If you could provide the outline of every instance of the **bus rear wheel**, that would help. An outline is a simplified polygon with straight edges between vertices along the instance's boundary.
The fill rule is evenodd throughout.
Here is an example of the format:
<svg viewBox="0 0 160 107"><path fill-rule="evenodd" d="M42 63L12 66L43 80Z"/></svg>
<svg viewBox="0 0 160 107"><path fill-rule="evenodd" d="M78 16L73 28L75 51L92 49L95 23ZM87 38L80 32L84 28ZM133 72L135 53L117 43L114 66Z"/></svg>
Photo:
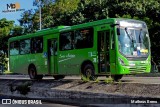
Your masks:
<svg viewBox="0 0 160 107"><path fill-rule="evenodd" d="M113 75L111 76L114 81L118 81L124 76L122 75Z"/></svg>
<svg viewBox="0 0 160 107"><path fill-rule="evenodd" d="M29 69L29 71L28 71L30 79L38 79L39 80L43 78L43 75L37 75L37 72L35 67L33 66L32 65Z"/></svg>
<svg viewBox="0 0 160 107"><path fill-rule="evenodd" d="M55 80L63 79L65 76L63 75L55 75L53 76Z"/></svg>
<svg viewBox="0 0 160 107"><path fill-rule="evenodd" d="M36 79L37 77L37 75L36 68L32 66L33 67L30 67L28 72L29 74L30 79Z"/></svg>
<svg viewBox="0 0 160 107"><path fill-rule="evenodd" d="M84 68L82 72L83 76L88 79L94 81L97 79L97 76L94 75L95 72L93 71L95 71L93 66L91 64L87 64Z"/></svg>

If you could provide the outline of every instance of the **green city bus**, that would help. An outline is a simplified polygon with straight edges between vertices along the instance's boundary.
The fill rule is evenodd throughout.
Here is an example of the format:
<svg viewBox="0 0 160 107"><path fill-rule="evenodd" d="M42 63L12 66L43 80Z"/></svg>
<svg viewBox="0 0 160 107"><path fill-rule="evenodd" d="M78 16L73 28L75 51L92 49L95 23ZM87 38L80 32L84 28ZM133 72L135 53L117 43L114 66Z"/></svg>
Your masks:
<svg viewBox="0 0 160 107"><path fill-rule="evenodd" d="M14 73L29 74L31 79L42 79L44 75L52 75L56 79L61 79L68 75L80 75L88 78L91 80L95 80L99 76L110 76L116 81L122 78L123 75L128 74L145 73L149 73L151 68L151 57L150 42L149 35L146 23L142 21L132 19L114 18L108 18L110 19L105 19L86 23L72 26L60 26L53 28L45 29L34 33L21 36L13 37L9 39L9 58L10 72Z"/></svg>

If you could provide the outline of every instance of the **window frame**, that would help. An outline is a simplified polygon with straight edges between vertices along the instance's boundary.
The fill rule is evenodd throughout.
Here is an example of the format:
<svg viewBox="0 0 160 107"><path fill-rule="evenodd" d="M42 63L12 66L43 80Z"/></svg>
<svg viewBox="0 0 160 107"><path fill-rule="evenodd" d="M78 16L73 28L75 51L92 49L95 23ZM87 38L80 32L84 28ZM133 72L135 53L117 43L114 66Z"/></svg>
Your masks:
<svg viewBox="0 0 160 107"><path fill-rule="evenodd" d="M9 43L9 55L12 56L20 55L20 42L18 41L13 41ZM18 42L18 49L17 47L18 51L18 54L11 54L11 44L16 42L17 42ZM15 48L16 47L12 48L15 49Z"/></svg>
<svg viewBox="0 0 160 107"><path fill-rule="evenodd" d="M30 51L31 54L43 53L44 49L44 45L43 36L39 36L41 37L35 37L31 38L31 43L30 41L31 46L30 44L30 49L31 53ZM33 49L37 47L37 44L35 44L35 41L37 41L37 39L41 40L42 46L43 47L39 46L41 47L38 51L38 53L36 49ZM35 45L35 46L34 47L34 45ZM40 50L40 51L39 52L39 50Z"/></svg>
<svg viewBox="0 0 160 107"><path fill-rule="evenodd" d="M76 48L76 46L75 47L75 49L80 49L93 48L94 44L94 28L92 27L87 27L85 28L77 29L77 31L87 30L91 31L92 35L91 33L92 39L92 43L90 47L89 47ZM74 30L74 41L75 41L75 35L76 30ZM76 45L76 44L75 43L76 42L74 42L74 45ZM87 42L88 42L88 41L87 40Z"/></svg>
<svg viewBox="0 0 160 107"><path fill-rule="evenodd" d="M59 50L62 51L73 50L74 48L74 41L73 43L74 37L74 30L71 31L61 32L59 38ZM71 35L71 48L69 49L61 49L63 48L62 44L63 44L61 40L64 40L62 38L62 34L66 34L64 33L71 33L70 37Z"/></svg>
<svg viewBox="0 0 160 107"><path fill-rule="evenodd" d="M93 48L94 46L94 27L86 27L84 28L76 29L62 32L60 32L59 37L59 50L62 51L75 50L75 49L79 50L77 49L82 49ZM76 48L76 47L75 44L76 46L75 39L75 35L76 31L82 31L83 30L87 30L91 31L92 43L90 47ZM65 49L63 50L61 45L62 45L61 39L62 40L64 40L60 38L62 38L62 34L67 33L68 33L71 32L72 34L72 38L71 36L72 41L72 45L71 49Z"/></svg>
<svg viewBox="0 0 160 107"><path fill-rule="evenodd" d="M31 39L29 38L25 39L23 39L19 41L19 55L21 55L30 54L31 52ZM22 41L26 41L24 40L30 40L30 44L29 42L30 45L29 49L29 53L27 53L21 54L21 46L20 45Z"/></svg>

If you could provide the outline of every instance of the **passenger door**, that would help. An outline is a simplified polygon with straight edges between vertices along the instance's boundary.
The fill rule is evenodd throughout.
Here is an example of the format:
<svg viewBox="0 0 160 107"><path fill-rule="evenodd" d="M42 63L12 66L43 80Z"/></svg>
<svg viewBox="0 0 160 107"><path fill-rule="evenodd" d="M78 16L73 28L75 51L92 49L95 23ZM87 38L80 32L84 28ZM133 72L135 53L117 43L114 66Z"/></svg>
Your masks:
<svg viewBox="0 0 160 107"><path fill-rule="evenodd" d="M107 74L105 73L110 74L111 72L115 72L115 60L116 56L115 49L115 38L113 32L113 28L109 25L111 24L108 24L104 25L100 25L96 27L97 41L98 58L98 70L99 72L97 73L103 74Z"/></svg>
<svg viewBox="0 0 160 107"><path fill-rule="evenodd" d="M109 40L110 32L106 30L104 31L98 31L98 52L99 60L98 58L99 62L99 71L100 73L103 72L101 73L108 72L110 71L110 69L109 62L110 64L109 58L110 60L109 55Z"/></svg>
<svg viewBox="0 0 160 107"><path fill-rule="evenodd" d="M58 73L57 64L57 42L58 44L57 39L48 39L48 62L49 74L57 74Z"/></svg>

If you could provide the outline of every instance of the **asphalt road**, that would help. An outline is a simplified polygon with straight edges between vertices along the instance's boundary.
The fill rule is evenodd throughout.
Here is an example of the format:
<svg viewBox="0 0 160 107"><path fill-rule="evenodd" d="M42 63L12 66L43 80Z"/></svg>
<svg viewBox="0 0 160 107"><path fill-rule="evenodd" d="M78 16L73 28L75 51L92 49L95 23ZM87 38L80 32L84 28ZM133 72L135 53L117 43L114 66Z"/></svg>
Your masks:
<svg viewBox="0 0 160 107"><path fill-rule="evenodd" d="M124 76L121 80L121 82L126 83L136 83L151 84L160 84L160 77L143 77L129 76ZM11 79L24 80L28 80L30 79L28 75L0 75L0 79ZM77 79L75 80L79 80L82 78L79 76L67 76L63 79L71 80L70 79L72 80ZM46 76L42 79L55 79L51 76ZM97 78L100 80L104 80L107 78L104 76L100 77Z"/></svg>

